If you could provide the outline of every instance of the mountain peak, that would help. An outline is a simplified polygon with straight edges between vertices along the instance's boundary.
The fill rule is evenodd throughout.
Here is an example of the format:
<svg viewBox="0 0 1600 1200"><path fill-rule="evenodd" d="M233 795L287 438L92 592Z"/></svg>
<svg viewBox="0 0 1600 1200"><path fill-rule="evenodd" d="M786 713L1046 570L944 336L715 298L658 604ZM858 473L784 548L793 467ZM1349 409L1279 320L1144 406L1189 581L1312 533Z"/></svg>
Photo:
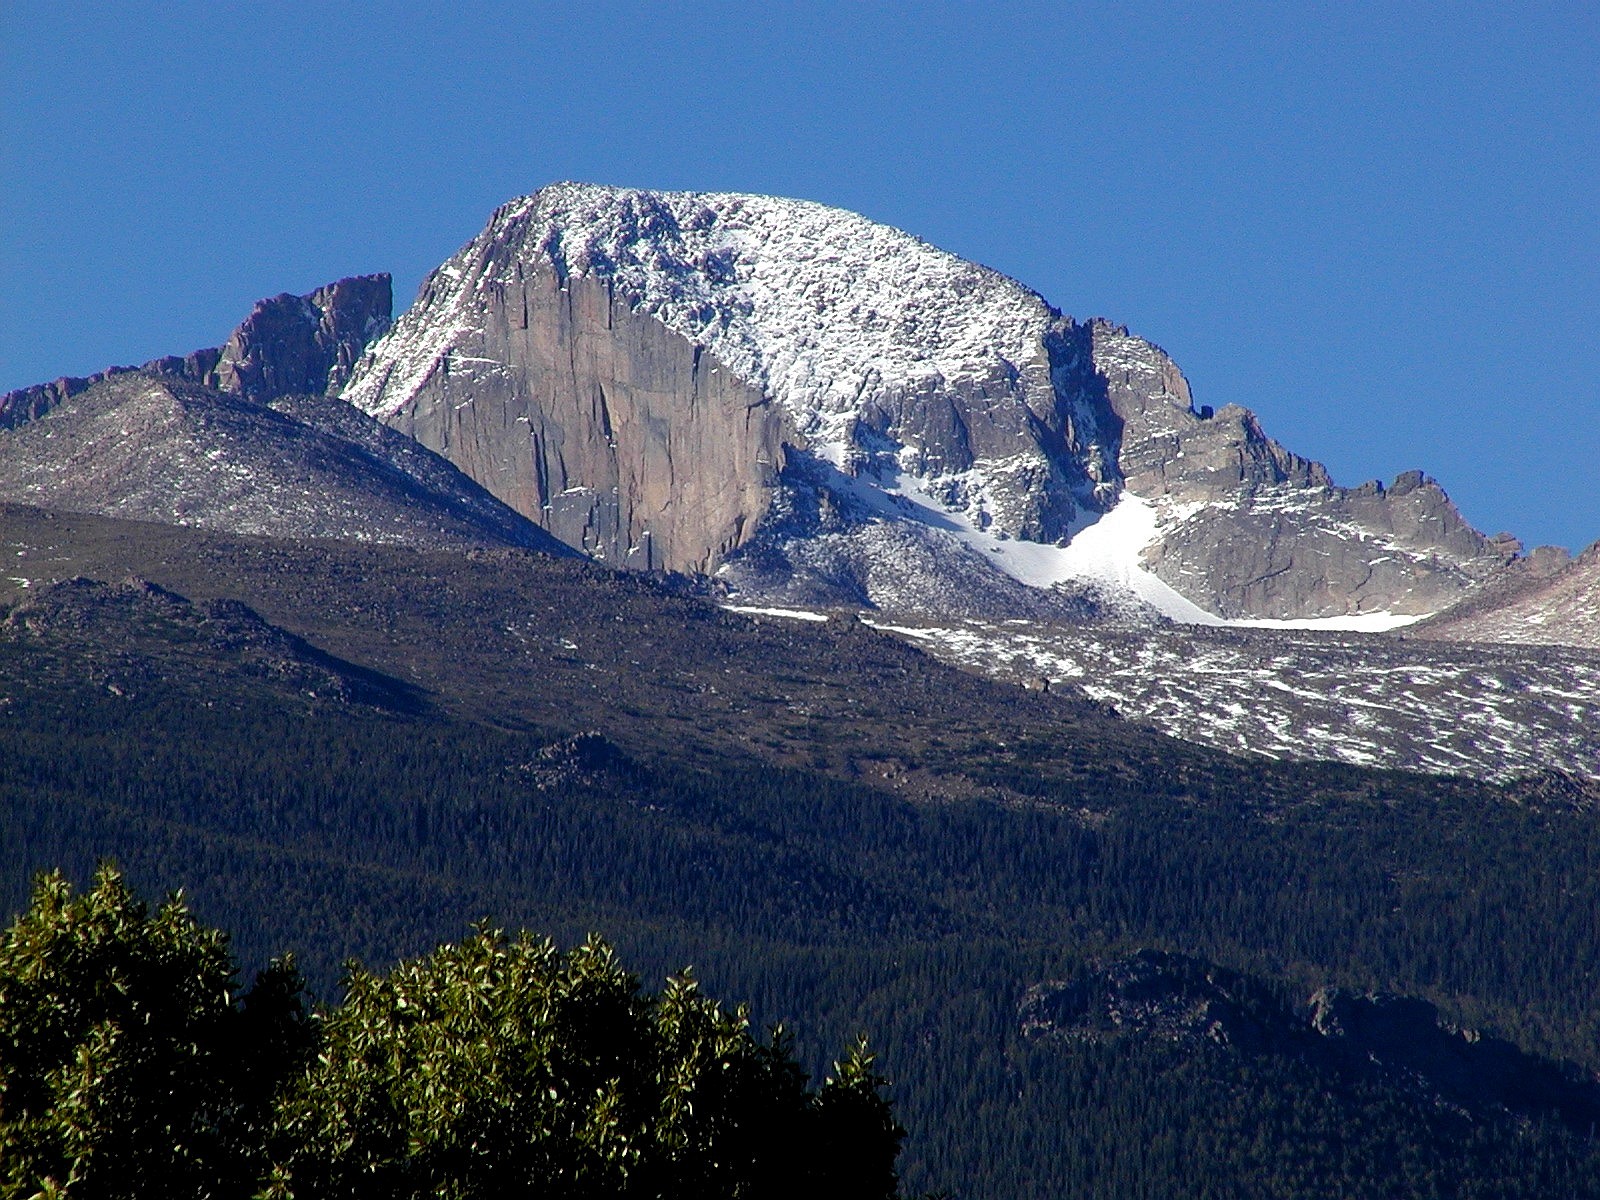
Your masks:
<svg viewBox="0 0 1600 1200"><path fill-rule="evenodd" d="M999 273L969 262L894 228L814 202L735 193L663 192L562 182L501 206L482 236L441 268L423 294L443 293L456 324L472 324L469 311L485 287L497 286L496 266L504 252L546 259L560 277L600 277L639 310L716 356L722 365L771 394L788 412L795 430L830 458L847 452L851 425L874 401L910 386L933 388L1036 368L1033 387L1049 390L1039 340L1055 315L1039 296ZM388 386L370 367L351 382L345 397L375 415L387 417L415 395L439 361L437 352Z"/></svg>
<svg viewBox="0 0 1600 1200"><path fill-rule="evenodd" d="M887 225L814 202L734 193L662 192L562 182L502 205L482 232L428 278L413 308L357 363L343 398L446 455L504 501L583 551L613 564L713 573L751 601L862 604L939 611L1136 606L1185 621L1349 619L1398 623L1447 606L1501 568L1507 553L1468 527L1438 487L1423 483L1382 491L1336 489L1324 468L1274 443L1244 407L1196 408L1181 370L1156 346L1107 321L1073 322L1017 281ZM1072 547L1092 530L1093 552Z"/></svg>
<svg viewBox="0 0 1600 1200"><path fill-rule="evenodd" d="M338 390L348 378L355 361L369 343L388 329L392 318L392 282L387 273L342 278L302 296L285 293L256 302L250 314L221 347L155 360L142 368L149 373L187 380L261 402L295 394L320 394Z"/></svg>

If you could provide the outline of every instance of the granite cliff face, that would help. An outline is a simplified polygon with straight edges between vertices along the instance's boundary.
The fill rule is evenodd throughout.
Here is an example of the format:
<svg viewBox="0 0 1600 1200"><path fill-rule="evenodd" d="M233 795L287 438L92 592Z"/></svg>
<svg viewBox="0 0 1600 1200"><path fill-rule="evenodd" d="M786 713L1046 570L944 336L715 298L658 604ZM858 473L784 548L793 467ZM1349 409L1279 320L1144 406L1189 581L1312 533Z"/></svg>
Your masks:
<svg viewBox="0 0 1600 1200"><path fill-rule="evenodd" d="M0 499L72 511L248 533L350 539L431 547L520 546L567 554L565 547L513 512L443 459L325 393L343 383L354 360L371 339L388 328L391 308L390 276L374 275L339 280L304 296L282 295L260 302L222 346L155 360L141 368L113 368L87 378L67 378L0 397Z"/></svg>
<svg viewBox="0 0 1600 1200"><path fill-rule="evenodd" d="M1078 433L1055 401L1043 339L1021 332L1027 323L1049 324L1046 306L1007 280L856 217L813 205L751 197L690 197L563 185L501 208L485 231L431 277L397 329L360 363L344 397L452 458L502 498L571 543L613 562L711 572L750 539L784 480L807 491L807 459L843 481L866 469L905 469L933 483L940 497L1010 535L1064 537L1096 483L1075 456ZM877 274L860 277L848 259L852 253L872 258ZM979 335L960 298L983 301ZM923 329L930 349L909 346L906 334ZM936 266L935 288L926 287L923 259ZM993 468L981 479L970 473L980 461Z"/></svg>
<svg viewBox="0 0 1600 1200"><path fill-rule="evenodd" d="M503 206L481 234L428 279L414 307L357 363L343 397L436 450L562 540L617 565L713 573L751 602L796 599L949 612L1030 608L1136 603L1187 620L1420 616L1448 605L1497 573L1518 548L1471 531L1436 485L1418 475L1352 490L1334 487L1325 470L1269 440L1247 409L1195 409L1181 372L1158 348L1104 322L1076 323L1012 280L858 216L806 202L727 194L656 193L564 183Z"/></svg>
<svg viewBox="0 0 1600 1200"><path fill-rule="evenodd" d="M431 281L407 319L413 328L446 319L465 294L478 302L403 405L388 415L388 424L446 457L519 512L564 542L614 566L708 572L747 538L762 518L784 461L784 414L702 347L633 309L604 276L567 273L549 260L528 253L514 224L478 241ZM359 386L381 392L403 369L402 363L365 364Z"/></svg>

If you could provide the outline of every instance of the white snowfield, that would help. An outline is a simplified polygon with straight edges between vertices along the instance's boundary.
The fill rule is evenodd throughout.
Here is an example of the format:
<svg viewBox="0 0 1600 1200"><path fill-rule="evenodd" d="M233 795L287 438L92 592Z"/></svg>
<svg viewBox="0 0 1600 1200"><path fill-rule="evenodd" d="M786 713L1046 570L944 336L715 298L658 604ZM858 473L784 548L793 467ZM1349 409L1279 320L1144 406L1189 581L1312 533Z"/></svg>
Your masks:
<svg viewBox="0 0 1600 1200"><path fill-rule="evenodd" d="M1339 761L1357 765L1461 775L1504 783L1552 770L1582 779L1600 779L1600 743L1592 734L1600 712L1600 654L1556 646L1531 656L1524 647L1451 644L1299 630L1242 635L1224 630L1177 625L1143 629L1080 625L1067 627L1027 620L904 623L881 615L864 615L862 620L966 671L1014 684L1044 680L1113 706L1121 715L1194 743L1275 759ZM821 622L828 614L811 610L729 605L732 610L755 617Z"/></svg>
<svg viewBox="0 0 1600 1200"><path fill-rule="evenodd" d="M1049 469L1040 450L1029 444L1008 461L979 461L962 474L957 508L934 500L927 480L906 472L887 479L859 469L870 457L855 441L857 421L874 399L1002 376L1015 382L1012 391L994 401L1048 413L1057 404L1043 339L1056 313L1038 294L1008 277L857 214L807 201L728 193L655 192L565 182L503 205L485 230L428 278L416 304L363 356L342 396L380 420L405 407L446 359L465 364L490 302L490 269L511 247L523 262L551 261L566 275L603 274L635 305L710 352L736 375L758 386L785 408L812 453L841 470L844 485L881 520L908 522L950 534L1005 574L1034 587L1091 583L1150 607L1174 621L1198 624L1271 624L1371 631L1394 628L1417 618L1378 613L1295 622L1227 622L1194 604L1143 567L1140 554L1157 537L1157 510L1125 491L1110 512L1076 530L1067 545L1048 545L1003 536L994 530L986 509L991 483L1024 463Z"/></svg>
<svg viewBox="0 0 1600 1200"><path fill-rule="evenodd" d="M962 512L944 514L957 523L956 537L1012 577L1031 586L1046 588L1068 583L1094 583L1115 593L1124 592L1176 623L1212 626L1243 626L1377 632L1402 627L1421 618L1384 612L1297 620L1225 619L1199 607L1143 566L1142 551L1158 537L1157 509L1153 504L1124 490L1111 510L1079 528L1065 545L1050 545L1018 539L1003 539L976 527ZM915 488L914 480L911 487L919 506L931 506L935 503Z"/></svg>

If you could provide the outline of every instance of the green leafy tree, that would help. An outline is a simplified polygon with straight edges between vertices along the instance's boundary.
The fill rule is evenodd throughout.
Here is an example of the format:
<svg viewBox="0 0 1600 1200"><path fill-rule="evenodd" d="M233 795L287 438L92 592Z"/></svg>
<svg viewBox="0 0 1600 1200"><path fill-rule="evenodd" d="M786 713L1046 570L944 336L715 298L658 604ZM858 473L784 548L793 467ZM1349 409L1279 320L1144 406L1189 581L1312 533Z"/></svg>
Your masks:
<svg viewBox="0 0 1600 1200"><path fill-rule="evenodd" d="M298 1069L310 1044L298 976L290 962L273 964L241 1004L234 999L234 966L224 934L197 925L177 894L154 912L133 896L114 867L102 866L88 891L78 896L58 872L37 879L30 906L0 939L0 1197L201 1197L242 1193L260 1167L259 1144L277 1081L287 1071Z"/></svg>
<svg viewBox="0 0 1600 1200"><path fill-rule="evenodd" d="M326 1018L322 1054L282 1105L275 1167L266 1194L274 1198L477 1197L528 1194L566 1198L649 1196L776 1197L811 1195L824 1186L833 1196L877 1200L897 1194L894 1164L902 1134L860 1048L818 1092L810 1091L780 1031L765 1043L751 1035L744 1011L724 1012L686 976L670 981L659 996L646 996L598 939L561 954L551 943L480 927L473 937L381 976L352 968L346 1001Z"/></svg>
<svg viewBox="0 0 1600 1200"><path fill-rule="evenodd" d="M381 976L352 967L343 1003L318 1019L307 1017L300 978L290 961L274 963L244 996L235 996L235 968L224 935L196 924L177 895L153 911L133 896L116 870L103 866L80 896L59 873L39 878L30 905L0 940L0 1200L246 1197L309 1199L540 1196L579 1199L657 1197L888 1200L899 1193L895 1165L902 1136L862 1042L819 1089L810 1089L781 1030L765 1041L752 1035L744 1010L724 1011L686 973L649 996L596 938L564 954L547 942L488 929Z"/></svg>

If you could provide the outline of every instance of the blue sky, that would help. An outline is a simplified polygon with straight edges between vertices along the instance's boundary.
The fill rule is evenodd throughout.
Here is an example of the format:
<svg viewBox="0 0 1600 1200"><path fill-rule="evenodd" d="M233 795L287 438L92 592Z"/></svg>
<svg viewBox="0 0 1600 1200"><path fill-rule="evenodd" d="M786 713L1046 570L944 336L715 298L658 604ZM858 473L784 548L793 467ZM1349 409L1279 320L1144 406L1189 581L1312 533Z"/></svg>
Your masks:
<svg viewBox="0 0 1600 1200"><path fill-rule="evenodd" d="M1187 373L1198 403L1249 405L1272 434L1349 485L1419 467L1439 478L1476 526L1576 548L1600 535L1600 5L1572 4L938 4L142 3L79 5L8 0L0 14L0 390L218 343L257 298L359 272L391 270L403 306L429 269L473 235L498 203L557 179L796 195L857 210L1016 276L1073 316L1107 316L1165 347Z"/></svg>

